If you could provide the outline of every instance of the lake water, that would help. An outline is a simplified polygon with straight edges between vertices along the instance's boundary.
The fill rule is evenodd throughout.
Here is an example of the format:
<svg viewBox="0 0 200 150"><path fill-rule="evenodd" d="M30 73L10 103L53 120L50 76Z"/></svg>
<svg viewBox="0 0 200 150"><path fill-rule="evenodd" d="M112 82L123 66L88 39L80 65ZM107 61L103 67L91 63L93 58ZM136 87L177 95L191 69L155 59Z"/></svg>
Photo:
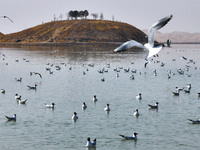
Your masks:
<svg viewBox="0 0 200 150"><path fill-rule="evenodd" d="M200 90L200 45L174 45L170 48L165 48L160 52L158 57L144 68L144 59L145 53L141 50L130 51L117 54L111 51L115 48L81 46L73 47L22 47L15 48L1 47L0 52L7 56L0 56L0 88L5 89L5 94L0 93L0 134L0 145L1 149L15 149L28 150L35 149L46 150L61 149L78 150L85 149L87 137L93 138L97 138L97 150L111 150L134 149L142 150L151 149L157 150L164 149L199 149L200 125L193 125L187 119L200 119L200 99L197 94ZM180 92L180 96L174 97L172 92L176 90L175 87L186 87L188 83L192 85L191 92L189 93ZM137 141L127 140L122 139L119 134L131 135L135 132L139 133ZM19 105L14 97L16 93L28 100L26 105ZM159 101L159 110L149 110L148 104L153 104ZM44 102L49 104L53 102L56 104L54 110L45 108ZM17 122L7 121L6 116L11 116L17 114ZM77 112L79 119L75 122L71 119L73 112ZM108 113L104 111L104 106L109 102L111 111ZM133 116L135 108L139 110L140 116L137 118ZM37 83L37 90L29 90L27 85L32 86ZM30 72L41 72L42 78L37 75L30 76ZM177 71L180 67L184 71L184 75L179 75ZM137 100L135 96L142 92L142 100ZM87 105L87 109L83 111L81 107L84 101ZM95 103L92 101L93 95L97 95L98 101ZM97 70L104 68L109 72L99 73ZM115 68L120 68L119 77L116 76ZM47 66L51 68L53 75L46 71ZM175 73L168 79L169 70ZM16 82L15 78L22 78L22 82ZM188 60L180 59L180 56L186 56ZM130 72L125 72L123 68L130 68ZM131 81L130 76L134 74L135 79ZM56 70L56 65L60 66L61 70ZM165 63L164 67L161 67L161 62ZM153 72L156 68L157 76ZM138 70L132 74L131 70ZM188 71L185 65L190 66ZM100 80L105 77L104 83ZM87 66L94 63L93 67ZM191 75L191 77L186 76L186 74Z"/></svg>

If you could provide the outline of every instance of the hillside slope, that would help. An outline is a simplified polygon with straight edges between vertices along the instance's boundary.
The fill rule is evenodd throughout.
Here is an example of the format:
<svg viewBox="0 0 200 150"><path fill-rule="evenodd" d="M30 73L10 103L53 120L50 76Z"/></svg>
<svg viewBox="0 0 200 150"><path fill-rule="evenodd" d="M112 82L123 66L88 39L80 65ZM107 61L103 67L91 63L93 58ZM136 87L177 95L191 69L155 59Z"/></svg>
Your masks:
<svg viewBox="0 0 200 150"><path fill-rule="evenodd" d="M12 43L93 43L114 42L124 42L128 40L133 39L143 43L144 42L146 41L145 34L140 30L128 24L119 22L112 21L98 20L88 20L82 19L84 20L77 20L59 21L51 22L40 25L24 30L20 32L4 35L0 35L0 41L1 43L5 42Z"/></svg>

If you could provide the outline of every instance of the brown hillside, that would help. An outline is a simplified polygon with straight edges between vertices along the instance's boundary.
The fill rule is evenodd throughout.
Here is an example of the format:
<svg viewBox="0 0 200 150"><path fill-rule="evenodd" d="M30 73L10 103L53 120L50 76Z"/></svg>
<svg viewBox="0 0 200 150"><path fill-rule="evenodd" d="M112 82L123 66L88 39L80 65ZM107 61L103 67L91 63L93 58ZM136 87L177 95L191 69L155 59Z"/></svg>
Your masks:
<svg viewBox="0 0 200 150"><path fill-rule="evenodd" d="M133 39L143 43L144 42L146 41L145 35L143 32L131 25L124 23L112 21L98 20L71 20L69 21L58 21L47 23L15 33L5 35L0 37L0 42L23 43L87 43L85 42L90 43L113 42L124 42L128 40Z"/></svg>

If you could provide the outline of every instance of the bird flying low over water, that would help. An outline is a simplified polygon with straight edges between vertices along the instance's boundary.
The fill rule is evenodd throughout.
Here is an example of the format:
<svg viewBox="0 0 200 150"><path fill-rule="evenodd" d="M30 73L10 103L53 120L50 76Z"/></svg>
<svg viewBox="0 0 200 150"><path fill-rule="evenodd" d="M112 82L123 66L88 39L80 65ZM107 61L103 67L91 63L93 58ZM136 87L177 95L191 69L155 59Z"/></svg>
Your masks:
<svg viewBox="0 0 200 150"><path fill-rule="evenodd" d="M134 136L127 136L119 134L119 136L123 137L125 140L137 140L137 134L139 134L135 132L133 135Z"/></svg>
<svg viewBox="0 0 200 150"><path fill-rule="evenodd" d="M6 18L12 22L14 23L9 17L5 16L0 16L0 18Z"/></svg>
<svg viewBox="0 0 200 150"><path fill-rule="evenodd" d="M42 78L42 75L40 73L36 72L30 72L30 76L31 75L35 74L33 75L39 75L40 78Z"/></svg>
<svg viewBox="0 0 200 150"><path fill-rule="evenodd" d="M166 17L165 17L156 22L149 28L148 33L148 43L147 43L143 45L140 43L134 40L131 40L124 43L120 46L115 49L114 52L118 52L130 49L132 47L137 47L142 48L146 51L148 51L147 55L145 57L146 62L145 63L145 68L148 63L149 63L148 58L149 58L155 55L162 49L163 45L160 45L155 47L154 44L154 33L155 31L160 29L164 26L171 20L173 16L171 15Z"/></svg>

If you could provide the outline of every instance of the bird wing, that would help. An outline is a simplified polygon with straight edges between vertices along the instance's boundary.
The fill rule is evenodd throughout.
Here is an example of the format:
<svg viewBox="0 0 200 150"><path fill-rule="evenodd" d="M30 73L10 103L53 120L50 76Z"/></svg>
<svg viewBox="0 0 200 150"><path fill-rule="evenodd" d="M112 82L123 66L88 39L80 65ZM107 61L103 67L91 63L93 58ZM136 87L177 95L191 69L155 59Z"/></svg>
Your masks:
<svg viewBox="0 0 200 150"><path fill-rule="evenodd" d="M14 23L13 20L12 20L8 17L6 15L6 18L10 20L10 21Z"/></svg>
<svg viewBox="0 0 200 150"><path fill-rule="evenodd" d="M114 52L118 52L130 49L132 47L137 47L142 48L146 50L146 48L140 43L136 41L132 40L131 40L129 41L128 41L124 43L115 49Z"/></svg>
<svg viewBox="0 0 200 150"><path fill-rule="evenodd" d="M153 48L154 46L154 33L157 29L158 30L164 26L171 20L173 16L171 15L166 17L165 17L156 22L149 28L148 33L148 42Z"/></svg>
<svg viewBox="0 0 200 150"><path fill-rule="evenodd" d="M10 21L14 23L9 17L5 16L1 16L1 17L9 19Z"/></svg>
<svg viewBox="0 0 200 150"><path fill-rule="evenodd" d="M36 72L35 74L40 76L41 79L42 77L42 75L41 74Z"/></svg>

